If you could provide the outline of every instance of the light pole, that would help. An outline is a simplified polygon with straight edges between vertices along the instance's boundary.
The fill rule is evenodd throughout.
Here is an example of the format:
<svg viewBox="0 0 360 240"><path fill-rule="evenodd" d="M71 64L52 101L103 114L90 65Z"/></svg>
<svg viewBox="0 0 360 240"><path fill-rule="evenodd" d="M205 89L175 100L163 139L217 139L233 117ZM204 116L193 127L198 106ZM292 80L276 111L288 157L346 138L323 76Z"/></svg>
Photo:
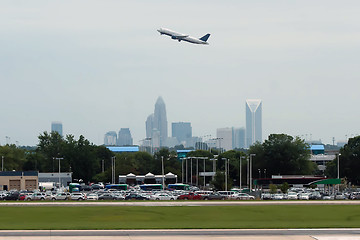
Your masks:
<svg viewBox="0 0 360 240"><path fill-rule="evenodd" d="M56 158L54 159L59 161L59 177L58 175L59 181L59 191L61 187L61 176L60 175L61 171L60 164L60 160L64 159L62 158Z"/></svg>
<svg viewBox="0 0 360 240"><path fill-rule="evenodd" d="M264 178L266 178L266 169L264 169Z"/></svg>
<svg viewBox="0 0 360 240"><path fill-rule="evenodd" d="M249 165L250 171L250 193L252 190L252 159L255 155L256 157L256 154L250 154L250 161Z"/></svg>
<svg viewBox="0 0 360 240"><path fill-rule="evenodd" d="M116 156L112 156L111 158L112 168L112 184L115 184L115 176L116 170L115 170L116 168L115 163L116 165L115 160L116 160Z"/></svg>
<svg viewBox="0 0 360 240"><path fill-rule="evenodd" d="M337 156L337 178L339 179L340 178L340 174L339 161L339 157L341 154L342 153L338 153Z"/></svg>
<svg viewBox="0 0 360 240"><path fill-rule="evenodd" d="M241 159L244 158L245 160L245 156L240 156L239 161L239 187L241 191L242 181L242 163Z"/></svg>
<svg viewBox="0 0 360 240"><path fill-rule="evenodd" d="M225 174L224 172L225 178L225 191L227 191L227 173L228 163L228 159L226 158L222 158L222 160L226 161L224 162L225 170Z"/></svg>
<svg viewBox="0 0 360 240"><path fill-rule="evenodd" d="M165 189L164 174L164 158L165 157L161 156L162 166L162 189L164 190Z"/></svg>
<svg viewBox="0 0 360 240"><path fill-rule="evenodd" d="M4 156L2 156L2 171L4 171Z"/></svg>

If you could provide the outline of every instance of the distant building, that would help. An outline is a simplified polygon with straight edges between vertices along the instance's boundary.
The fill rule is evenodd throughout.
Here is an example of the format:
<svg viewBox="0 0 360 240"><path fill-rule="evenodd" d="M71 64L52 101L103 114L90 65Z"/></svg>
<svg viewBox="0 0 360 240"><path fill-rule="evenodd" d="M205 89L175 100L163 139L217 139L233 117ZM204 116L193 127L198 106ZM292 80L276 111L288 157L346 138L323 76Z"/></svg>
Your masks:
<svg viewBox="0 0 360 240"><path fill-rule="evenodd" d="M226 151L234 149L233 148L233 129L231 128L219 128L218 130L217 128L216 136L219 140L218 143L218 147L222 149L225 149Z"/></svg>
<svg viewBox="0 0 360 240"><path fill-rule="evenodd" d="M114 131L110 131L106 133L104 137L104 145L109 146L115 146L117 143L117 133Z"/></svg>
<svg viewBox="0 0 360 240"><path fill-rule="evenodd" d="M168 136L168 126L166 112L166 107L164 101L161 96L159 97L156 102L154 112L153 114L149 115L146 121L146 137L152 141L152 146L155 147L160 146L158 147L166 146L166 144Z"/></svg>
<svg viewBox="0 0 360 240"><path fill-rule="evenodd" d="M246 100L246 148L248 148L256 142L262 142L262 101L259 99L250 99Z"/></svg>
<svg viewBox="0 0 360 240"><path fill-rule="evenodd" d="M244 148L246 147L245 140L245 128L233 128L233 149L239 149Z"/></svg>
<svg viewBox="0 0 360 240"><path fill-rule="evenodd" d="M129 146L133 145L133 139L130 132L129 128L121 128L118 135L118 146Z"/></svg>
<svg viewBox="0 0 360 240"><path fill-rule="evenodd" d="M51 127L51 132L58 132L60 136L63 136L63 130L62 123L60 122L52 122Z"/></svg>
<svg viewBox="0 0 360 240"><path fill-rule="evenodd" d="M172 137L174 137L177 139L180 144L184 144L185 146L187 139L188 141L191 137L192 139L192 130L191 123L189 122L175 122L173 123L172 124Z"/></svg>

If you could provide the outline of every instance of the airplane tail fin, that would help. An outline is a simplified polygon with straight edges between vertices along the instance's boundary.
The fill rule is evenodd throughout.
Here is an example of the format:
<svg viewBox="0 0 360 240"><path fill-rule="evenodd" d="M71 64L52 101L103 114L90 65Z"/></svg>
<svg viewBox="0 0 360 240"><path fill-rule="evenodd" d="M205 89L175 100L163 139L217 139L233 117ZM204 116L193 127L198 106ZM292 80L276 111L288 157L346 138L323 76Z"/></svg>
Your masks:
<svg viewBox="0 0 360 240"><path fill-rule="evenodd" d="M199 39L206 42L210 36L210 34L207 34L202 37Z"/></svg>

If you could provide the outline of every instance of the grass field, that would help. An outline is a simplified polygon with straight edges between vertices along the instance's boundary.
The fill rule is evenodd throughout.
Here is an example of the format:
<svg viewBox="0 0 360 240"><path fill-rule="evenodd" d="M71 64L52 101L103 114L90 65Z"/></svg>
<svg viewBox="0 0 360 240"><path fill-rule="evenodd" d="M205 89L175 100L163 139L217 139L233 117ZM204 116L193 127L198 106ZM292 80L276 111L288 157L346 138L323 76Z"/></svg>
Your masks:
<svg viewBox="0 0 360 240"><path fill-rule="evenodd" d="M276 205L274 206L196 206L162 207L104 206L100 207L94 206L67 207L61 206L52 207L48 206L44 207L34 206L10 207L0 207L0 229L4 230L17 229L126 229L169 229L202 228L245 229L266 228L348 228L360 227L360 206L340 205L311 205L307 206L301 205Z"/></svg>

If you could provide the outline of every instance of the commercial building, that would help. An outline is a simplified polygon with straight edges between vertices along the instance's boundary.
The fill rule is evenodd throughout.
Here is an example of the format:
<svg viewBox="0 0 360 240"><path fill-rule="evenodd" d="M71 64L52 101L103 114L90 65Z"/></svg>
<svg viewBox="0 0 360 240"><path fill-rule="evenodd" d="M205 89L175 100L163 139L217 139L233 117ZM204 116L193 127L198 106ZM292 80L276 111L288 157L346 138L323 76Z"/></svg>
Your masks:
<svg viewBox="0 0 360 240"><path fill-rule="evenodd" d="M233 148L233 129L231 128L218 128L216 134L217 139L219 139L218 144L220 145L216 146L222 149L225 149L226 151L234 149Z"/></svg>
<svg viewBox="0 0 360 240"><path fill-rule="evenodd" d="M246 148L248 148L256 142L262 142L262 101L259 99L247 99L246 102Z"/></svg>
<svg viewBox="0 0 360 240"><path fill-rule="evenodd" d="M172 137L175 137L180 144L186 145L186 141L188 141L191 137L192 139L192 130L191 123L189 122L175 122L173 123L172 124Z"/></svg>
<svg viewBox="0 0 360 240"><path fill-rule="evenodd" d="M104 137L104 145L109 146L115 146L117 143L117 133L114 131L110 131L106 133Z"/></svg>
<svg viewBox="0 0 360 240"><path fill-rule="evenodd" d="M150 115L149 116L146 121L146 137L150 139L151 137L152 141L152 146L155 147L159 147L166 146L166 142L168 137L168 126L166 112L166 107L164 101L161 96L156 101L154 113Z"/></svg>
<svg viewBox="0 0 360 240"><path fill-rule="evenodd" d="M41 185L45 183L53 183L53 186L59 186L59 179L61 184L60 186L63 187L65 187L69 185L72 181L72 172L61 172L60 174L57 172L51 172L49 173L38 173L38 179L39 185Z"/></svg>
<svg viewBox="0 0 360 240"><path fill-rule="evenodd" d="M119 132L118 137L117 145L120 146L129 146L133 145L133 139L131 135L130 129L128 128L121 128Z"/></svg>
<svg viewBox="0 0 360 240"><path fill-rule="evenodd" d="M63 130L62 123L60 122L52 122L51 127L51 132L58 132L60 136L63 136Z"/></svg>
<svg viewBox="0 0 360 240"><path fill-rule="evenodd" d="M4 171L0 172L0 190L14 190L12 189L21 190L33 190L38 189L38 172L36 171Z"/></svg>

